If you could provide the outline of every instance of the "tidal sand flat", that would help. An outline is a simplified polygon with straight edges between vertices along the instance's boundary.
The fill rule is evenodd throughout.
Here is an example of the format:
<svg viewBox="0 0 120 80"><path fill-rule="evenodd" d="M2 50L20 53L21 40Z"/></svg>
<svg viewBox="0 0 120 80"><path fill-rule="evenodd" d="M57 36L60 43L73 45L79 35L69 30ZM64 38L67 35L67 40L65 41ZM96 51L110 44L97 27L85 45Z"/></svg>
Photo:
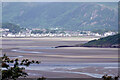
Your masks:
<svg viewBox="0 0 120 80"><path fill-rule="evenodd" d="M117 75L118 71L118 49L116 48L96 48L78 47L74 47L54 48L55 46L66 45L71 45L82 44L87 42L91 40L97 39L99 38L91 37L60 37L56 38L3 38L2 41L2 49L3 47L2 53L6 53L10 58L18 58L21 60L25 58L32 60L34 59L35 60L41 61L41 64L37 65L31 65L30 67L26 68L26 71L29 72L30 77L38 77L43 76L53 78L51 77L62 78L64 77L69 78L76 78L74 77L83 78L90 78L92 77L99 78L103 75L105 74L112 75ZM62 74L64 73L65 75ZM54 75L56 76L53 76Z"/></svg>

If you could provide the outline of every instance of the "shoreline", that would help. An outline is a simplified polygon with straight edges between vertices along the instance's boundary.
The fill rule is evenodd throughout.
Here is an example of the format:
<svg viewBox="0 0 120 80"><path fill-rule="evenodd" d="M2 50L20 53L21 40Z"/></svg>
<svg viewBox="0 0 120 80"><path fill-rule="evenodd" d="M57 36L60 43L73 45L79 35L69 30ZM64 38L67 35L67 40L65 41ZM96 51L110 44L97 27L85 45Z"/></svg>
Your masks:
<svg viewBox="0 0 120 80"><path fill-rule="evenodd" d="M74 47L78 47L91 48L120 48L120 47L109 47L97 46L69 46L65 45L67 46L57 46L52 48L61 48Z"/></svg>
<svg viewBox="0 0 120 80"><path fill-rule="evenodd" d="M24 37L25 38L11 38L13 37L9 38L4 38L6 37L0 38L0 39L5 40L5 39L8 40L20 40L18 39L22 40L20 39L25 40L25 39L28 40L46 40L57 41L55 40L60 41L88 41L98 39L101 37L97 37L91 36L93 37L87 36L88 37L81 36L83 37L40 37L36 38L38 37L32 38L33 37L28 38Z"/></svg>

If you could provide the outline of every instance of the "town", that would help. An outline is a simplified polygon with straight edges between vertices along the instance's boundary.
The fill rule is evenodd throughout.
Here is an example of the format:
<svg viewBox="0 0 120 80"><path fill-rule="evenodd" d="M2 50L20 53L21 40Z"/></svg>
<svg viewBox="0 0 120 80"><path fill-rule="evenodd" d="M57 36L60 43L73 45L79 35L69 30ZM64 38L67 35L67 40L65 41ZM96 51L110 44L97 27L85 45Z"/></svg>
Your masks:
<svg viewBox="0 0 120 80"><path fill-rule="evenodd" d="M102 33L103 34L93 32L91 31L78 31L80 30L76 31L69 31L63 30L59 28L55 28L45 29L41 29L37 28L29 29L26 28L26 29L17 33L13 33L9 31L10 30L6 28L2 29L4 28L0 28L1 37L72 37L87 36L94 36L98 37L96 36L100 37L104 37L117 34L119 32L114 32L110 31Z"/></svg>

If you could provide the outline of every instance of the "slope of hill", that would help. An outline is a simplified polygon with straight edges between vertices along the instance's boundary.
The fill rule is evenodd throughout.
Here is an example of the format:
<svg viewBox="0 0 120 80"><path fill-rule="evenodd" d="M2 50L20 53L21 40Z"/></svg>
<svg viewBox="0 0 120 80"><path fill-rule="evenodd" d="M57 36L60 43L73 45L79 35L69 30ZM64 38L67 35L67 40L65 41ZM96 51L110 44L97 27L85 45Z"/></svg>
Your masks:
<svg viewBox="0 0 120 80"><path fill-rule="evenodd" d="M104 38L99 38L101 39L95 40L89 41L89 42L82 45L82 47L120 47L120 34L116 34L118 35L109 36Z"/></svg>
<svg viewBox="0 0 120 80"><path fill-rule="evenodd" d="M9 29L8 33L9 32L14 34L17 33L18 33L23 30L25 29L23 28L22 28L19 26L15 24L9 23L3 23L2 26L3 29Z"/></svg>
<svg viewBox="0 0 120 80"><path fill-rule="evenodd" d="M96 29L113 30L117 30L117 26L118 22L117 20L118 15L117 8L117 3L88 3L82 2L78 3L72 2L74 3L64 2L58 2L60 3L54 2L47 3L41 2L42 3L37 3L31 2L33 3L17 2L13 2L9 3L5 2L4 4L3 2L3 22L10 22L15 24L19 24L21 27L34 28L46 28L57 27L64 28L70 30L92 30Z"/></svg>
<svg viewBox="0 0 120 80"><path fill-rule="evenodd" d="M93 40L88 42L84 44L70 45L65 45L57 46L54 48L67 47L94 47L107 48L120 48L120 34L116 34L116 35L106 37L98 39L99 40Z"/></svg>

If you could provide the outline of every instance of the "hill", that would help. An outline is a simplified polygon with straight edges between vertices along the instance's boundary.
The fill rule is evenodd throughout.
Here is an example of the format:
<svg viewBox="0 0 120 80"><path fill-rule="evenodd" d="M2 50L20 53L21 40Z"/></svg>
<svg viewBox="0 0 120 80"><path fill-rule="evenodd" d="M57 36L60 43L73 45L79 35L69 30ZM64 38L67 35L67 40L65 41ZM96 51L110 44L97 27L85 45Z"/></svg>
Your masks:
<svg viewBox="0 0 120 80"><path fill-rule="evenodd" d="M120 47L120 41L119 43L120 39L120 34L115 34L117 35L110 36L103 38L99 38L101 39L95 40L89 41L89 42L82 45L82 47Z"/></svg>
<svg viewBox="0 0 120 80"><path fill-rule="evenodd" d="M84 44L70 45L65 45L57 46L54 48L67 47L95 47L108 48L120 48L120 34L116 34L116 35L106 37L98 39L99 40L93 40L88 42Z"/></svg>
<svg viewBox="0 0 120 80"><path fill-rule="evenodd" d="M25 28L22 28L18 25L11 23L2 23L2 28L4 29L8 29L10 30L6 32L14 33L13 34L21 32L25 30Z"/></svg>
<svg viewBox="0 0 120 80"><path fill-rule="evenodd" d="M110 3L97 3L77 2L56 2L42 2L38 3L34 2L30 3L31 2L4 2L2 8L3 6L3 17L3 23L9 22L10 23L18 24L22 27L31 28L53 28L55 27L64 28L68 30L100 30L98 29L107 30L117 30L118 18L117 20L118 14L117 7L117 3L114 2Z"/></svg>

